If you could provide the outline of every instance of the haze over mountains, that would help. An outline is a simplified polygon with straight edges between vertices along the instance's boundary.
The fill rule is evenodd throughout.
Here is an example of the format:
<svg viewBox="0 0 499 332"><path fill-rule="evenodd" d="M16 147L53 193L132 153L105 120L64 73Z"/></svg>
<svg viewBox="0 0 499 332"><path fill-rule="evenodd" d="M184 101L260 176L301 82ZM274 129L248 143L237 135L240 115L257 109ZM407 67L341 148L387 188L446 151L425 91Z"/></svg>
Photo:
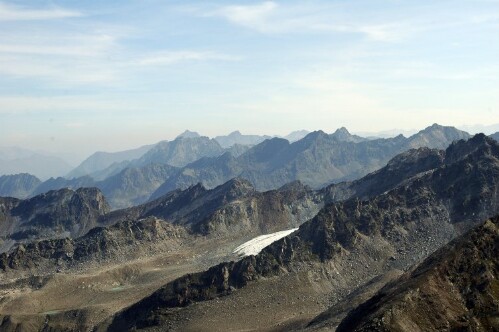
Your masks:
<svg viewBox="0 0 499 332"><path fill-rule="evenodd" d="M126 166L100 181L87 174L70 180L61 177L43 182L28 174L0 177L1 193L15 190L24 199L0 196L0 331L51 329L55 331L71 330L122 331L141 329L195 331L230 330L329 330L337 328L345 330L413 330L414 325L437 331L441 324L486 330L494 326L495 277L497 273L497 220L485 221L499 214L499 142L482 134L472 136L453 128L435 124L408 138L370 139L352 135L343 127L332 134L316 131L293 143L281 138L269 138L255 145L235 144L224 149L218 141L187 131L173 141L158 143L133 160L105 156L99 167ZM257 236L296 229L298 230L269 245L256 255L243 257L235 249ZM454 316L442 310L448 305L458 308ZM452 240L479 226L461 239L438 251ZM439 288L453 289L452 296L443 297ZM233 147L247 147L239 156L232 155ZM389 318L395 307L405 318ZM463 317L473 317L473 323L463 324ZM436 288L426 280L438 280ZM435 315L424 314L429 306ZM462 249L475 253L463 256Z"/></svg>
<svg viewBox="0 0 499 332"><path fill-rule="evenodd" d="M0 175L24 173L29 173L43 180L69 172L72 167L64 160L58 157L15 147L4 147L0 149Z"/></svg>
<svg viewBox="0 0 499 332"><path fill-rule="evenodd" d="M68 179L61 177L48 180L29 190L16 188L17 181L11 177L3 179L11 188L4 184L3 195L22 198L65 187L74 189L95 186L102 190L113 208L121 208L139 204L158 197L177 188L185 189L200 182L209 189L236 177L246 178L259 190L275 189L289 182L298 180L316 189L330 183L358 178L382 166L395 155L410 148L425 146L433 148L444 148L456 139L467 138L468 134L451 127L433 125L408 138L400 135L390 139L369 139L350 134L346 128L341 128L329 135L320 131L311 133L292 143L284 139L250 135L245 135L235 132L227 136L210 139L193 132L186 131L171 142L166 141L132 150L115 153L95 153L68 174L82 176ZM295 138L307 133L302 131L289 134Z"/></svg>
<svg viewBox="0 0 499 332"><path fill-rule="evenodd" d="M498 213L499 144L479 134L468 142L460 141L447 149L439 166L406 178L388 192L363 201L355 198L325 206L313 219L302 225L298 231L266 248L258 255L245 258L237 262L223 263L201 273L188 275L167 284L151 295L118 314L107 328L114 331L156 326L192 330L197 328L208 330L217 326L241 329L248 325L248 317L259 317L256 329L270 327L286 318L286 311L296 305L297 298L285 290L307 288L313 299L307 298L294 308L294 312L302 310L337 304L339 299L368 282L375 276L409 267L471 227ZM225 303L234 308L231 312L233 319L230 324L224 323L225 315L219 315L207 323L203 319L226 307ZM493 254L487 253L488 257L498 258ZM250 292L243 291L247 287L252 287ZM219 298L215 306L211 300ZM265 310L269 305L275 310ZM300 326L299 320L293 324ZM269 287L276 287L272 292ZM325 298L320 295L330 294Z"/></svg>

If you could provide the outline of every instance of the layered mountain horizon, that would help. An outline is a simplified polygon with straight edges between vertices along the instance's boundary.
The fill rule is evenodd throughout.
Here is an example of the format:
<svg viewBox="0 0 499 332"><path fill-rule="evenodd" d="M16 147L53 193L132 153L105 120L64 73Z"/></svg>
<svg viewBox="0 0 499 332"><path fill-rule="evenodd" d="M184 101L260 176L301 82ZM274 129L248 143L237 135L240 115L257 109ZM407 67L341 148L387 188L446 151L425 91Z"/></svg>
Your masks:
<svg viewBox="0 0 499 332"><path fill-rule="evenodd" d="M303 331L348 330L412 331L416 325L435 332L443 324L450 328L471 328L481 331L496 328L494 308L497 268L497 216L499 212L499 142L483 133L472 136L456 129L435 124L407 138L402 135L389 139L369 139L350 134L344 127L331 134L315 131L292 143L282 138L270 138L252 146L236 143L227 151L215 140L188 131L171 142L157 144L114 174L99 181L87 175L69 180L62 177L43 182L27 173L0 178L0 331L24 330L93 331L175 330L180 331L249 330ZM442 299L442 292L427 282L436 279L441 288L452 289L452 295ZM443 310L448 304L456 308L456 315ZM13 187L21 198L7 197ZM393 309L404 316L392 317ZM429 307L435 315L424 314ZM464 324L467 316L474 322Z"/></svg>
<svg viewBox="0 0 499 332"><path fill-rule="evenodd" d="M96 186L102 190L113 208L122 208L145 202L177 188L184 189L199 182L210 188L220 184L234 177L241 177L250 181L259 190L275 189L289 182L297 180L316 188L331 183L357 178L380 167L396 154L411 148L422 146L433 148L444 148L457 139L470 137L469 135L452 127L445 127L435 124L408 138L400 135L390 139L369 139L350 134L344 126L329 135L321 131L311 133L301 132L297 134L306 136L293 142L287 140L265 136L258 139L253 135L243 135L236 131L227 136L210 139L193 132L187 131L179 135L173 142L166 141L132 150L115 153L95 153L65 177L52 178L42 182L32 177L26 184L26 175L9 175L0 177L1 195L25 198L55 189L89 187ZM300 137L292 133L295 139Z"/></svg>

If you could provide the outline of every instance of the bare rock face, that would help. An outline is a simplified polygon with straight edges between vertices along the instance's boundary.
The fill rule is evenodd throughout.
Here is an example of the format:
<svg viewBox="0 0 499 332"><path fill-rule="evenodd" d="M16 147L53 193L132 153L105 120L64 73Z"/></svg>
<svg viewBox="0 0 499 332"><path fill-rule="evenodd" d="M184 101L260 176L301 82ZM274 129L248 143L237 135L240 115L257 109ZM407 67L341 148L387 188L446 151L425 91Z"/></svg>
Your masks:
<svg viewBox="0 0 499 332"><path fill-rule="evenodd" d="M161 219L152 217L134 221L123 221L109 227L98 227L94 228L84 236L74 239L70 238L43 240L18 245L15 249L8 253L0 254L0 270L6 271L11 270L28 270L36 268L39 273L45 270L54 272L55 268L60 269L70 267L78 263L91 261L95 262L113 259L128 259L146 254L143 250L144 244L152 244L167 240L175 240L187 237L187 231L182 227L175 226Z"/></svg>
<svg viewBox="0 0 499 332"><path fill-rule="evenodd" d="M364 201L356 198L327 205L312 219L304 223L298 231L270 245L256 256L247 257L237 262L222 263L204 272L184 276L164 286L155 293L118 314L111 325L111 330L124 330L162 324L170 309L228 295L234 290L261 279L295 272L313 265L325 270L333 286L333 294L338 297L346 294L375 277L393 269L407 269L464 232L490 217L499 214L499 144L484 135L478 135L467 141L459 141L447 149L443 163L441 154L428 153L435 158L437 167L417 174L401 182L393 189ZM427 164L427 158L415 158Z"/></svg>
<svg viewBox="0 0 499 332"><path fill-rule="evenodd" d="M499 269L499 217L495 217L447 245L430 256L420 265L397 280L381 289L379 293L350 312L335 331L341 332L352 331L437 331L447 330L454 331L499 331L499 311L498 307L499 297L498 287Z"/></svg>
<svg viewBox="0 0 499 332"><path fill-rule="evenodd" d="M268 233L298 226L316 214L323 204L322 194L314 191L298 182L283 187L279 189L262 193L257 191L249 181L239 178L235 178L213 189L207 189L199 183L186 189L173 191L151 202L135 207L112 212L102 219L102 224L112 224L121 220L132 220L152 216L170 221L175 224L184 226L192 232L197 234L225 236L234 232L238 234L249 233L255 234Z"/></svg>
<svg viewBox="0 0 499 332"><path fill-rule="evenodd" d="M63 189L42 194L26 200L1 199L1 216L0 233L3 241L9 242L24 242L34 239L70 237L76 237L84 234L97 225L99 218L110 211L109 206L101 192L95 188L82 188L75 191L68 189Z"/></svg>

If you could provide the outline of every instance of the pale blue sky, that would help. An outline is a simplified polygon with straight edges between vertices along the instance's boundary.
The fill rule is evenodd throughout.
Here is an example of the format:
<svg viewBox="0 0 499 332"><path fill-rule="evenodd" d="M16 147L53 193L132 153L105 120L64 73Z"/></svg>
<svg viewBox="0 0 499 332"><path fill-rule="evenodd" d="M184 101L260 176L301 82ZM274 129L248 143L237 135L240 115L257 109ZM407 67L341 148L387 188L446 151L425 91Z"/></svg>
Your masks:
<svg viewBox="0 0 499 332"><path fill-rule="evenodd" d="M70 151L85 154L95 150L117 150L172 138L187 128L209 136L228 133L237 129L249 134L283 134L299 129L332 131L342 125L353 131L371 132L395 128L406 129L422 128L435 122L455 126L499 123L499 0L451 1L267 1L93 1L0 1L0 145L14 145L51 151Z"/></svg>

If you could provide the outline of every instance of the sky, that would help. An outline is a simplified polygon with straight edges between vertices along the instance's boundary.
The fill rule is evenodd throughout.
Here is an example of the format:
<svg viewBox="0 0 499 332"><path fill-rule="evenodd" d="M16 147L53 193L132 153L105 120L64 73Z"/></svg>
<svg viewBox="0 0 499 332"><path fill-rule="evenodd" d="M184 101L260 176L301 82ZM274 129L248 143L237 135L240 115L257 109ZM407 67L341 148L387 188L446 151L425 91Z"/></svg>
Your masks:
<svg viewBox="0 0 499 332"><path fill-rule="evenodd" d="M395 129L405 130L420 129L435 123L472 128L476 125L490 126L499 123L499 0L449 1L354 0L304 1L158 1L152 0L66 1L0 1L0 146L13 146L85 156L96 150L115 151L171 139L187 128L211 137L238 130L247 134L285 134L299 129L332 131L344 125L352 132L374 132Z"/></svg>

